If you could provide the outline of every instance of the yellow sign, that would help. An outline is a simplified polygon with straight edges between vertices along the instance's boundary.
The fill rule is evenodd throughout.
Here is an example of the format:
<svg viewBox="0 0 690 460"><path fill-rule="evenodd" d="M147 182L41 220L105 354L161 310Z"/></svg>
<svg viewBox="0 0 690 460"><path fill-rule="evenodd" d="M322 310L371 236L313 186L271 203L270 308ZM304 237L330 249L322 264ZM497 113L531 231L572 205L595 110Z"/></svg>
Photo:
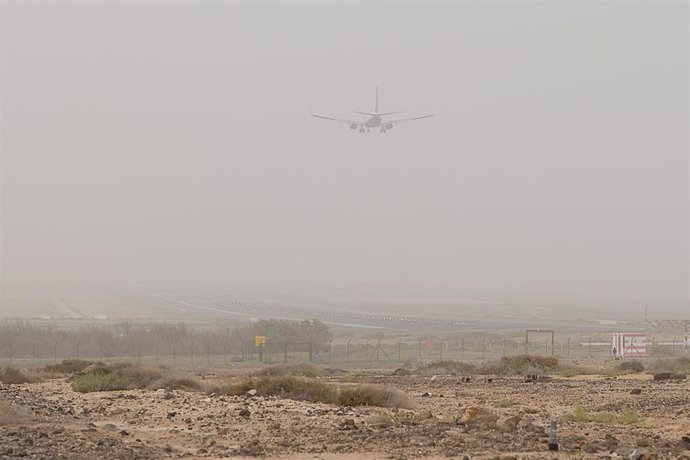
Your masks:
<svg viewBox="0 0 690 460"><path fill-rule="evenodd" d="M255 345L258 346L264 346L266 343L266 337L264 336L255 336Z"/></svg>

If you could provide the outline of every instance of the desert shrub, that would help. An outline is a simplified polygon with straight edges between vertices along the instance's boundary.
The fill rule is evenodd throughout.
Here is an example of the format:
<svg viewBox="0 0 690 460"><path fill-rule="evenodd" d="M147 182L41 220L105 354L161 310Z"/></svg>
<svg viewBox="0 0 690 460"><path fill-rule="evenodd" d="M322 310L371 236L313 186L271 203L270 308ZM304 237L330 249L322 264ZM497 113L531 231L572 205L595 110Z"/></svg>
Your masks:
<svg viewBox="0 0 690 460"><path fill-rule="evenodd" d="M574 407L573 412L565 417L570 421L580 423L593 422L606 425L615 424L637 424L641 419L638 412L634 409L626 407L619 414L612 412L591 412L584 406L579 404Z"/></svg>
<svg viewBox="0 0 690 460"><path fill-rule="evenodd" d="M443 361L436 361L429 363L417 368L416 373L423 375L445 375L466 374L473 373L476 369L474 365L462 362L450 360L445 360Z"/></svg>
<svg viewBox="0 0 690 460"><path fill-rule="evenodd" d="M635 360L629 361L624 361L620 363L616 366L616 370L623 372L638 373L644 371L644 365L642 362Z"/></svg>
<svg viewBox="0 0 690 460"><path fill-rule="evenodd" d="M557 370L559 367L559 360L555 357L548 357L532 355L515 355L517 356L503 357L498 361L489 362L477 368L477 373L482 374L494 374L498 375L507 374L515 374L519 375L530 374L541 374L545 372Z"/></svg>
<svg viewBox="0 0 690 460"><path fill-rule="evenodd" d="M136 364L121 363L110 365L93 365L73 376L71 380L71 386L74 391L83 392L105 391L139 389L158 389L162 388L171 389L198 390L202 388L201 383L194 378L187 376L178 376L168 368L164 366L149 367Z"/></svg>
<svg viewBox="0 0 690 460"><path fill-rule="evenodd" d="M191 377L174 377L172 378L165 378L154 383L148 386L149 389L183 390L190 391L202 390L204 387L200 381Z"/></svg>
<svg viewBox="0 0 690 460"><path fill-rule="evenodd" d="M13 367L5 367L0 369L0 381L4 384L11 384L34 383L40 380L36 377L29 374L28 373Z"/></svg>
<svg viewBox="0 0 690 460"><path fill-rule="evenodd" d="M493 406L497 408L505 408L514 406L516 403L513 401L509 399L500 399L502 400L497 400L493 402Z"/></svg>
<svg viewBox="0 0 690 460"><path fill-rule="evenodd" d="M409 407L410 403L405 394L395 389L379 387L373 385L353 386L343 387L339 392L336 386L310 379L292 376L274 377L251 378L207 390L215 394L230 395L244 395L250 390L256 390L256 396L278 396L282 398L295 400L352 406Z"/></svg>
<svg viewBox="0 0 690 460"><path fill-rule="evenodd" d="M55 373L72 374L79 372L85 369L90 365L95 364L94 361L89 361L77 359L68 359L55 364L45 366L45 370L49 372Z"/></svg>
<svg viewBox="0 0 690 460"><path fill-rule="evenodd" d="M388 387L380 387L372 385L361 385L363 386L346 387L342 388L338 394L336 401L337 404L345 406L369 406L407 408L411 406L410 402L407 396L399 390Z"/></svg>
<svg viewBox="0 0 690 460"><path fill-rule="evenodd" d="M280 377L291 376L314 377L324 375L324 371L319 367L311 363L298 363L296 364L286 364L270 366L257 372L256 375L263 377Z"/></svg>
<svg viewBox="0 0 690 460"><path fill-rule="evenodd" d="M674 359L659 359L648 364L647 368L651 372L669 372L690 374L690 358L686 357L679 357Z"/></svg>
<svg viewBox="0 0 690 460"><path fill-rule="evenodd" d="M218 394L233 395L240 395L245 394L250 390L256 390L257 396L279 396L283 398L304 401L330 403L334 402L337 391L335 387L327 384L312 380L291 376L286 376L282 377L265 377L257 379L248 379L232 384L212 389L211 391Z"/></svg>

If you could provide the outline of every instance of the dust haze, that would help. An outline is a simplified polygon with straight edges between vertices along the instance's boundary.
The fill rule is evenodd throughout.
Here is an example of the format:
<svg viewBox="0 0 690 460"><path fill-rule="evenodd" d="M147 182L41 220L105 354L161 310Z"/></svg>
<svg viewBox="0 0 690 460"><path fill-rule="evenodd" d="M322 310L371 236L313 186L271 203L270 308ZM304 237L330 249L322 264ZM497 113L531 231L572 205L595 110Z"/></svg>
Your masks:
<svg viewBox="0 0 690 460"><path fill-rule="evenodd" d="M688 2L26 2L2 1L2 289L19 285L328 288L376 286L534 293L632 299L670 299L686 317L690 295L690 250ZM382 110L436 114L432 119L400 125L384 134L351 132L347 126L311 118L308 110L348 118L353 110L372 111L377 84Z"/></svg>

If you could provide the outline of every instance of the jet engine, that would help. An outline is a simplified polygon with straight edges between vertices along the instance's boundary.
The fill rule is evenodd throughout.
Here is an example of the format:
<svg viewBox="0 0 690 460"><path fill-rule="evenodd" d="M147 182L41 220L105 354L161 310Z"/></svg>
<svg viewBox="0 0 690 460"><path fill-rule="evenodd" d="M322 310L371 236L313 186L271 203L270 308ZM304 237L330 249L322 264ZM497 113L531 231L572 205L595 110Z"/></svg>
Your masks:
<svg viewBox="0 0 690 460"><path fill-rule="evenodd" d="M351 129L357 129L358 127L359 126L355 123L351 123L349 127Z"/></svg>
<svg viewBox="0 0 690 460"><path fill-rule="evenodd" d="M384 124L384 129L389 130L389 129L393 129L393 124L391 123L387 124Z"/></svg>

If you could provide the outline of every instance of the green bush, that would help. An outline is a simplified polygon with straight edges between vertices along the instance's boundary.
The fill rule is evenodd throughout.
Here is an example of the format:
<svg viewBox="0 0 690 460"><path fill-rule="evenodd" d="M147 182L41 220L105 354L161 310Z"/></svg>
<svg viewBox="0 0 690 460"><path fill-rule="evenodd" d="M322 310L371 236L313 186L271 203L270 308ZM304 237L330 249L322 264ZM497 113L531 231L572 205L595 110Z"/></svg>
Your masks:
<svg viewBox="0 0 690 460"><path fill-rule="evenodd" d="M638 412L634 409L626 407L618 414L611 412L590 412L584 405L578 404L575 407L573 412L565 417L572 422L582 423L593 422L606 425L617 424L637 424L641 419Z"/></svg>

